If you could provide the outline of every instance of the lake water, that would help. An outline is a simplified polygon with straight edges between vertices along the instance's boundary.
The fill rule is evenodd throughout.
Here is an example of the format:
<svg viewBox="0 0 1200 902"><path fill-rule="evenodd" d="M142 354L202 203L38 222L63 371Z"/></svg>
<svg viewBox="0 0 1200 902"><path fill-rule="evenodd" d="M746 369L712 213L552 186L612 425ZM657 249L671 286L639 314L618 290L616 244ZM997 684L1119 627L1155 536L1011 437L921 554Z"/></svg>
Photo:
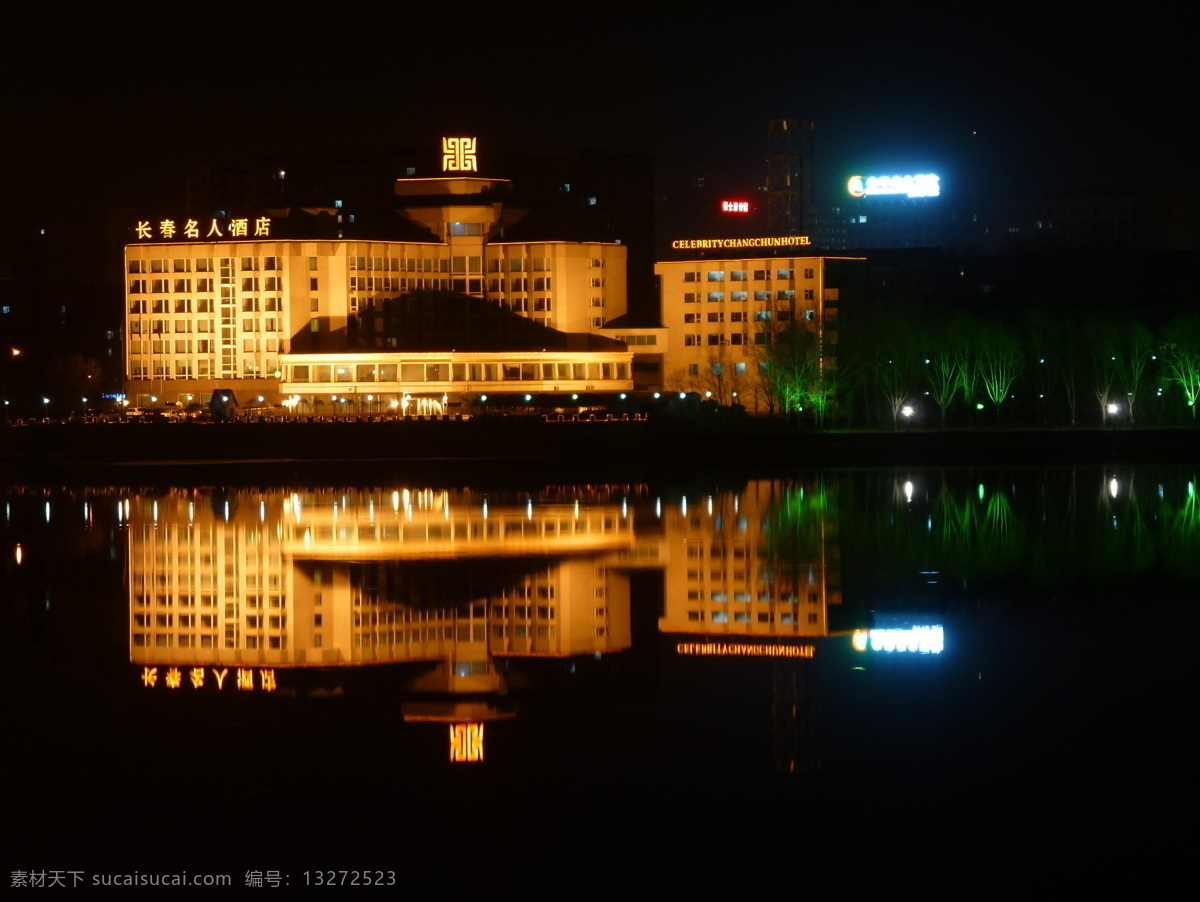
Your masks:
<svg viewBox="0 0 1200 902"><path fill-rule="evenodd" d="M901 894L986 893L1001 886L1104 887L1126 878L1150 886L1182 865L1191 833L1177 822L1193 798L1190 647L1200 592L1200 510L1195 467L798 471L764 479L723 472L686 484L539 484L534 477L468 485L399 477L385 484L276 485L186 484L4 487L1 526L13 839L4 853L10 872L62 873L89 883L103 874L229 874L236 894L355 881L456 893L477 887L589 895L636 888L745 890L891 887Z"/></svg>

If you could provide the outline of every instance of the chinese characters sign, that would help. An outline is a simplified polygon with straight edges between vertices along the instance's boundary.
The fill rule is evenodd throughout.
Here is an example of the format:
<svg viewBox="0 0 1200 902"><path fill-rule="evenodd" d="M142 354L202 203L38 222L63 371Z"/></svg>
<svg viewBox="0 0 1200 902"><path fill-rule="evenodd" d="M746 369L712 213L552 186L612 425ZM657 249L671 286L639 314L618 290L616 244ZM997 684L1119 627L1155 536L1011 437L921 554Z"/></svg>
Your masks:
<svg viewBox="0 0 1200 902"><path fill-rule="evenodd" d="M477 139L473 137L442 137L442 168L443 172L468 171L477 171L476 145Z"/></svg>
<svg viewBox="0 0 1200 902"><path fill-rule="evenodd" d="M749 207L749 201L741 201L725 200L721 202L721 211L727 213L746 213L750 212Z"/></svg>
<svg viewBox="0 0 1200 902"><path fill-rule="evenodd" d="M144 666L140 675L143 687L151 689L160 685L171 690L189 687L194 690L202 690L208 687L223 690L274 692L277 688L274 669L237 668L233 669L197 666L182 668L175 666Z"/></svg>
<svg viewBox="0 0 1200 902"><path fill-rule="evenodd" d="M159 240L237 238L264 238L270 236L271 219L265 216L254 219L246 217L223 220L214 217L206 223L195 219L178 220L166 219L156 221L139 219L134 229L138 241Z"/></svg>

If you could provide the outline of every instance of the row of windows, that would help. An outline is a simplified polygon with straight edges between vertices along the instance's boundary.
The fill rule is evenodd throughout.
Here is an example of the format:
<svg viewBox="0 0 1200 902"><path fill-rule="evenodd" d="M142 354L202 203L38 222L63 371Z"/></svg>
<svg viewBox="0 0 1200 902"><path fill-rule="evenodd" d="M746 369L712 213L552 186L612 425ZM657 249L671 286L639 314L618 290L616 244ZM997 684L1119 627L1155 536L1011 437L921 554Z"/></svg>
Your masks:
<svg viewBox="0 0 1200 902"><path fill-rule="evenodd" d="M321 364L294 364L289 368L288 381L295 383L342 383L447 382L548 381L628 380L628 365L622 361L609 362L557 362L472 363L350 364L341 365Z"/></svg>
<svg viewBox="0 0 1200 902"><path fill-rule="evenodd" d="M749 311L730 311L728 321L734 323L763 322L769 322L773 320L781 322L788 322L794 319L793 311L783 310L778 311L764 310L754 311L752 320ZM706 322L711 323L721 323L726 321L726 311L711 311L705 314L685 312L682 319L685 324ZM815 311L805 311L805 321L811 322L815 320Z"/></svg>
<svg viewBox="0 0 1200 902"><path fill-rule="evenodd" d="M774 623L774 615L768 612L761 612L753 616L748 612L736 612L733 617L733 623L748 623L752 622L765 623ZM718 611L712 613L710 620L714 623L730 623L728 612ZM688 618L689 622L702 622L706 619L704 611L688 611ZM783 624L794 624L798 622L796 615L790 614L782 614L778 620ZM806 621L810 625L819 625L819 615L809 614Z"/></svg>
<svg viewBox="0 0 1200 902"><path fill-rule="evenodd" d="M488 292L497 292L506 291L522 292L529 291L530 280L524 276L506 280L495 278L488 279ZM534 277L533 282L533 291L552 291L552 277Z"/></svg>
<svg viewBox="0 0 1200 902"><path fill-rule="evenodd" d="M699 303L702 299L711 302L724 302L727 298L726 292L713 291L705 293L695 292L685 292L683 296L684 303ZM796 299L796 291L791 289L781 289L774 292L774 299L781 301L791 301ZM729 300L739 303L746 302L750 299L750 293L745 291L735 291L728 294ZM768 302L772 300L772 292L768 290L758 290L753 292L753 300L757 302ZM802 295L803 299L810 301L815 300L815 289L804 289Z"/></svg>
<svg viewBox="0 0 1200 902"><path fill-rule="evenodd" d="M175 299L131 300L128 308L130 314L199 313L214 313L214 300L210 298L181 298ZM240 307L243 312L258 312L262 310L270 312L281 312L283 308L282 299L278 297L256 298L240 298ZM223 305L223 310L238 304Z"/></svg>
<svg viewBox="0 0 1200 902"><path fill-rule="evenodd" d="M182 319L173 321L167 320L151 320L147 321L135 319L129 322L129 336L166 334L216 333L216 321L211 319L186 320ZM282 332L285 328L284 320L274 317L264 318L245 318L241 320L241 328L243 332ZM230 317L222 319L222 325L232 328L237 321Z"/></svg>
<svg viewBox="0 0 1200 902"><path fill-rule="evenodd" d="M214 360L199 359L195 361L175 361L173 365L168 361L155 361L152 368L144 362L131 360L129 364L129 378L179 379L202 378L210 378L218 375ZM267 358L262 362L251 359L242 359L240 377L245 378L260 378L273 376L279 371L278 360ZM236 368L223 368L221 378L239 378Z"/></svg>
<svg viewBox="0 0 1200 902"><path fill-rule="evenodd" d="M215 354L220 346L215 339L201 339L193 341L189 339L157 340L134 339L129 341L129 354L136 356L140 355L183 354ZM242 338L243 351L250 352L261 350L272 352L279 350L279 341L275 338L258 339ZM233 341L225 346L234 346Z"/></svg>
<svg viewBox="0 0 1200 902"><path fill-rule="evenodd" d="M730 281L749 281L747 270L727 271L689 272L683 273L683 282L697 282L701 281L718 282L726 281L727 273ZM753 270L753 281L765 281L773 277L780 280L790 280L794 278L795 269L779 269L773 270ZM814 279L814 269L806 267L803 271L803 279Z"/></svg>
<svg viewBox="0 0 1200 902"><path fill-rule="evenodd" d="M214 272L214 258L202 258L182 258L130 259L128 271L132 273L161 273ZM240 271L282 271L282 258L277 256L240 258ZM316 268L312 263L317 258L310 258L310 269ZM222 258L229 261L230 268L234 258Z"/></svg>
<svg viewBox="0 0 1200 902"><path fill-rule="evenodd" d="M746 333L732 333L727 335L720 333L708 333L706 342L701 334L689 334L684 336L684 347L698 347L703 345L714 346L726 345L747 346L751 344L750 335ZM753 343L757 345L768 344L767 333L755 333Z"/></svg>
<svg viewBox="0 0 1200 902"><path fill-rule="evenodd" d="M218 619L216 614L201 615L187 614L176 615L168 613L147 614L137 613L133 617L135 627L145 628L152 627L193 629L197 627L197 618L201 629L215 629L218 625ZM265 624L267 628L274 630L287 629L287 618L285 614L265 616L258 614L247 614L244 619L246 629L263 629Z"/></svg>
<svg viewBox="0 0 1200 902"><path fill-rule="evenodd" d="M180 279L131 279L128 286L128 294L207 293L214 293L214 280L210 278ZM281 278L272 276L263 278L259 277L245 277L240 280L240 288L242 292L279 291L283 289ZM371 286L372 289L387 290L389 286L394 290L399 290L403 280L391 279L388 285ZM310 290L318 290L319 282L318 278L310 278L309 284ZM357 288L356 280L353 276L350 281L352 290Z"/></svg>

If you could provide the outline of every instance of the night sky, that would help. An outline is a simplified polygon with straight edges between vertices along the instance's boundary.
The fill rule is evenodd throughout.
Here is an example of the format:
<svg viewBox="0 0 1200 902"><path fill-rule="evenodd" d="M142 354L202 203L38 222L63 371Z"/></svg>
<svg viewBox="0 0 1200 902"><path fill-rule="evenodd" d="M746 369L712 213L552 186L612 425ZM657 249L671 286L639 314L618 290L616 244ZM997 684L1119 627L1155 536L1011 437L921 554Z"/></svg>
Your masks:
<svg viewBox="0 0 1200 902"><path fill-rule="evenodd" d="M374 9L330 6L317 15L289 5L229 8L150 4L120 11L93 9L31 21L0 61L3 73L5 246L17 231L42 223L63 227L82 209L117 204L135 209L152 194L183 192L183 177L204 162L267 160L281 152L344 153L434 144L443 133L479 135L482 174L502 176L487 169L487 148L548 154L585 148L649 153L661 170L694 172L749 189L762 183L768 121L774 117L814 120L819 192L855 170L937 171L973 160L995 185L1041 180L1124 180L1134 184L1180 179L1196 149L1197 79L1185 21L1164 16L1086 12L1048 17L1011 6L875 13L868 7L810 4L779 14L745 3L708 18L629 5L509 5L484 13L454 12L450 3L416 14L405 3Z"/></svg>

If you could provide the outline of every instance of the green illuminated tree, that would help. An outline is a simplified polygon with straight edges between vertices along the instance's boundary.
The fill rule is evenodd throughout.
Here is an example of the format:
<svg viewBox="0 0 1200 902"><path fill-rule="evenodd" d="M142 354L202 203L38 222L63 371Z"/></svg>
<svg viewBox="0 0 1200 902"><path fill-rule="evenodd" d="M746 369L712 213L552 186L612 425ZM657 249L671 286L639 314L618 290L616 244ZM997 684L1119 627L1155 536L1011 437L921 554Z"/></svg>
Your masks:
<svg viewBox="0 0 1200 902"><path fill-rule="evenodd" d="M1002 404L1008 398L1013 385L1021 373L1021 356L1019 344L1014 336L1001 326L995 325L984 330L980 341L977 362L980 377L985 393L995 406L998 414Z"/></svg>
<svg viewBox="0 0 1200 902"><path fill-rule="evenodd" d="M968 318L959 317L945 328L935 330L931 336L930 349L924 361L926 382L929 386L929 397L939 406L941 426L945 426L947 409L952 405L962 388L962 370L967 364L965 340L973 327Z"/></svg>
<svg viewBox="0 0 1200 902"><path fill-rule="evenodd" d="M819 400L822 408L818 416L818 423L822 419L829 396L823 384L817 335L800 323L791 320L772 331L769 343L763 346L763 355L766 366L764 372L781 409L785 415L794 416Z"/></svg>
<svg viewBox="0 0 1200 902"><path fill-rule="evenodd" d="M1182 393L1195 424L1197 417L1197 404L1200 399L1200 317L1189 315L1175 318L1165 332L1164 360L1160 371L1167 386L1177 386Z"/></svg>

